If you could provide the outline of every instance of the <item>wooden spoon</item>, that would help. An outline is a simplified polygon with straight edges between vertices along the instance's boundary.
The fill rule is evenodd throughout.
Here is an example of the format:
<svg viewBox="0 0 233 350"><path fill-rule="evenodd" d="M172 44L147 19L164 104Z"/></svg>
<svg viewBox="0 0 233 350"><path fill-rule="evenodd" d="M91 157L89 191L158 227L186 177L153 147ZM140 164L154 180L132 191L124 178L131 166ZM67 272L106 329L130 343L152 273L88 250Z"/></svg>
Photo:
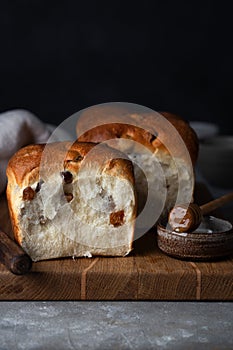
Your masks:
<svg viewBox="0 0 233 350"><path fill-rule="evenodd" d="M229 202L233 200L233 192L228 194L224 195L217 199L211 201L199 207L197 204L193 203L189 204L183 204L175 206L170 212L168 220L169 224L174 231L179 232L193 232L200 224L203 216L207 214Z"/></svg>

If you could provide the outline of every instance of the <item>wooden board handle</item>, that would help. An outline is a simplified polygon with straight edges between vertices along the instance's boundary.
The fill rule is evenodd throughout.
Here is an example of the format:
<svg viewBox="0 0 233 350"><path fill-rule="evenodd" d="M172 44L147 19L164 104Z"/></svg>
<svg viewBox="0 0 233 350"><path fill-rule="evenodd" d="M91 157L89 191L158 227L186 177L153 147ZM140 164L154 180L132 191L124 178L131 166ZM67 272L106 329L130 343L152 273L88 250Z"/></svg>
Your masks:
<svg viewBox="0 0 233 350"><path fill-rule="evenodd" d="M6 266L8 270L9 270L13 273L19 275L27 273L31 268L32 264L32 260L31 259L16 242L11 239L7 234L0 229L0 262Z"/></svg>

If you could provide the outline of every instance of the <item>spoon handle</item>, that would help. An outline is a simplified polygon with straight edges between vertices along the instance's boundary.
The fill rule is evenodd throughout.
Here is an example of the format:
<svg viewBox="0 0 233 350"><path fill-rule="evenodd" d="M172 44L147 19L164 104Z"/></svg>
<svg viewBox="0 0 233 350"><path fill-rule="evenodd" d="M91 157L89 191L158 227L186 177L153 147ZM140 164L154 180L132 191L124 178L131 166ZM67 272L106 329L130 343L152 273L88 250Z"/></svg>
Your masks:
<svg viewBox="0 0 233 350"><path fill-rule="evenodd" d="M8 270L15 274L20 275L27 273L30 269L32 265L32 263L31 259L16 242L11 239L5 232L0 229L0 262L5 265Z"/></svg>
<svg viewBox="0 0 233 350"><path fill-rule="evenodd" d="M203 216L204 215L205 215L216 209L233 200L233 192L230 193L222 196L217 199L211 201L201 206L200 207Z"/></svg>

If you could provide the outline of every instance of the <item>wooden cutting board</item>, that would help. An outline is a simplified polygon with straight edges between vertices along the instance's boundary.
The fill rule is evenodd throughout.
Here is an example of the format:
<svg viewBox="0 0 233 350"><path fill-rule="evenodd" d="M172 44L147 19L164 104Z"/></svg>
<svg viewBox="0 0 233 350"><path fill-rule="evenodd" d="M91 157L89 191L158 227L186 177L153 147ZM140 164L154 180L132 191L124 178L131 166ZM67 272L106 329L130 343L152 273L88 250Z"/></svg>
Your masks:
<svg viewBox="0 0 233 350"><path fill-rule="evenodd" d="M233 256L219 262L194 262L178 260L167 256L158 249L156 242L156 232L154 229L135 242L133 251L129 256L122 258L104 258L98 257L90 259L86 258L75 258L59 259L34 263L31 271L27 275L17 276L7 271L5 267L0 264L0 300L233 300ZM12 235L6 199L3 195L0 199L0 220L2 228L10 235ZM209 196L204 186L200 184L196 186L196 201L201 204L209 200Z"/></svg>

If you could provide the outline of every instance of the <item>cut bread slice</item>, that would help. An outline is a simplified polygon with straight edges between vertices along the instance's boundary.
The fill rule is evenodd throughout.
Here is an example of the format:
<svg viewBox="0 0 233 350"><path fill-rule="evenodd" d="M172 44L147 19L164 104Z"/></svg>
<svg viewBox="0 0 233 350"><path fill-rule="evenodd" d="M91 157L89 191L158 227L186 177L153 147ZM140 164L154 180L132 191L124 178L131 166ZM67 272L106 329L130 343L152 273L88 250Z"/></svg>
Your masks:
<svg viewBox="0 0 233 350"><path fill-rule="evenodd" d="M122 153L103 144L99 144L80 142L60 142L52 144L27 146L16 153L8 164L7 173L8 178L7 195L12 225L15 237L18 242L34 261L71 256L75 257L99 255L108 256L125 256L132 250L136 212L136 206L133 169L131 161Z"/></svg>

